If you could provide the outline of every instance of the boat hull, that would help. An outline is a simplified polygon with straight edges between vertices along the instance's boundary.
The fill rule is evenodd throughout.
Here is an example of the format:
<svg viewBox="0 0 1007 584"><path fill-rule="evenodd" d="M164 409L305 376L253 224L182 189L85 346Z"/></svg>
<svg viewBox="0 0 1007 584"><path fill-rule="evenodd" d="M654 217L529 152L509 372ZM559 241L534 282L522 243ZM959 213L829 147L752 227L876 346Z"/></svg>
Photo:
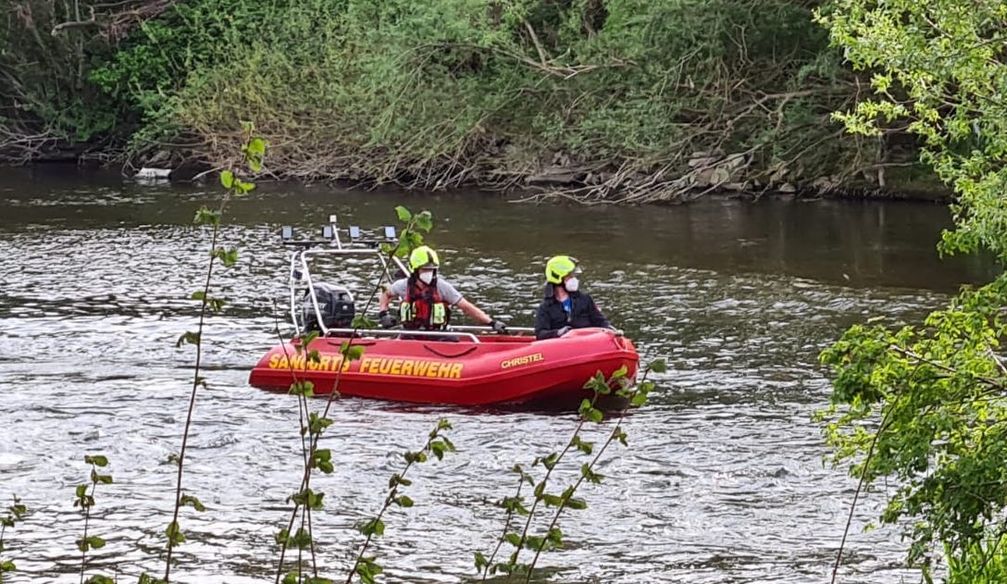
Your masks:
<svg viewBox="0 0 1007 584"><path fill-rule="evenodd" d="M485 336L477 343L462 339L456 342L390 339L360 337L352 342L364 348L362 359L345 362L341 359L340 347L348 339L336 337L314 339L306 351L298 352L294 343L277 346L263 356L251 373L249 384L262 389L287 392L294 381L311 381L316 396L338 391L340 395L415 403L479 406L520 404L562 407L574 406L592 393L583 388L586 381L599 372L607 377L624 366L630 379L636 374L639 358L631 341L607 329L577 329L560 338L540 341L519 336ZM317 350L318 361L307 359L306 354Z"/></svg>

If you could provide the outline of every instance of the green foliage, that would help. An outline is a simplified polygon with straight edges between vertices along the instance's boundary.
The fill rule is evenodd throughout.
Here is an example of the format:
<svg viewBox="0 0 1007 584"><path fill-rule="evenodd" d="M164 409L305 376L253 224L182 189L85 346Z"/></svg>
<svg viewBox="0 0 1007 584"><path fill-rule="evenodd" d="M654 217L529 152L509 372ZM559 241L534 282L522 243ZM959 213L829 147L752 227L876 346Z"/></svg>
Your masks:
<svg viewBox="0 0 1007 584"><path fill-rule="evenodd" d="M106 467L108 463L107 457L103 455L84 455L84 462L91 465L90 478L90 492L88 492L89 484L80 484L75 489L74 507L79 507L84 515L84 525L82 537L76 540L76 546L82 555L80 573L83 582L86 566L86 553L91 550L103 548L106 544L105 540L98 536L88 534L90 516L90 512L95 503L94 494L98 484L109 484L113 482L112 475L98 473L97 469ZM111 579L102 575L93 575L86 582L97 584L112 583Z"/></svg>
<svg viewBox="0 0 1007 584"><path fill-rule="evenodd" d="M842 47L855 68L874 70L872 85L877 98L859 104L856 110L838 115L852 132L875 135L895 121L908 124L908 131L919 136L924 145L924 161L932 165L939 177L953 187L960 200L954 209L957 229L944 235L942 250L951 254L988 248L1002 260L1007 258L1007 207L999 203L1007 184L1007 172L1003 163L1007 154L1007 106L1002 98L1002 89L1007 83L1007 62L1003 57L1007 39L1007 30L1002 25L1006 10L1002 2L982 1L965 5L955 0L914 1L838 0L819 12L819 20L830 29L832 41Z"/></svg>
<svg viewBox="0 0 1007 584"><path fill-rule="evenodd" d="M953 554L949 554L947 584L995 584L1007 581L1007 551L1003 538L991 539L975 544L958 557Z"/></svg>
<svg viewBox="0 0 1007 584"><path fill-rule="evenodd" d="M807 4L785 0L651 0L545 1L437 0L433 2L342 0L274 1L191 0L173 3L154 17L135 24L115 47L86 28L50 40L47 28L68 15L53 16L36 30L3 29L23 82L37 75L58 81L59 91L34 90L45 119L71 118L61 123L87 134L110 131L114 123L133 130L137 149L183 134L212 139L216 160L231 160L241 119L255 119L276 148L274 169L298 176L344 176L377 180L410 180L438 188L465 177L493 181L554 164L629 164L651 170L701 151L752 152L764 168L802 153L806 172L825 174L853 153L855 144L823 139L833 131L823 121L853 91L842 84L844 75L823 31L813 24ZM246 143L243 152L255 171L265 141ZM34 72L28 66L44 58L61 66ZM72 85L89 89L82 94L66 91ZM47 104L47 95L58 95L57 104ZM26 0L37 10L44 0Z"/></svg>
<svg viewBox="0 0 1007 584"><path fill-rule="evenodd" d="M894 479L895 485L880 521L907 525L909 563L923 567L926 579L941 549L948 560L950 582L990 582L1002 580L1004 525L999 518L1007 507L1002 461L1007 452L1007 437L1002 422L1007 412L1007 370L1001 355L1006 332L1002 311L1007 302L1007 276L976 290L965 289L946 309L931 313L921 325L893 328L874 322L854 326L820 356L833 374L832 407L820 414L836 462L849 461L851 473L867 485ZM836 0L817 14L855 67L871 71L875 98L837 116L852 132L876 136L894 124L904 124L924 143L923 157L956 192L955 230L946 232L939 248L947 254L989 250L1001 261L1007 259L1007 209L1002 198L1007 181L1007 111L1001 95L1007 80L1007 33L1002 25L1007 9L1002 2L938 0L923 3L906 0Z"/></svg>
<svg viewBox="0 0 1007 584"><path fill-rule="evenodd" d="M12 528L27 514L27 508L17 496L13 496L13 504L7 507L6 514L0 517L0 582L4 581L4 574L11 572L16 571L16 565L13 560L5 559L1 556L6 549L4 542L7 529Z"/></svg>
<svg viewBox="0 0 1007 584"><path fill-rule="evenodd" d="M647 380L650 373L667 371L664 360L656 360L647 366L641 380L636 384L628 375L629 371L625 366L606 377L599 371L583 385L585 389L592 391L593 397L583 400L579 408L579 422L564 450L535 458L531 466L541 465L546 471L542 479L538 481L520 465L515 465L512 470L519 478L515 494L500 501L497 505L506 511L505 524L497 546L489 557L477 552L474 559L476 569L485 579L495 574L526 575L529 579L541 553L562 548L564 543L558 521L564 510L584 510L589 506L585 500L574 496L582 483L600 484L605 478L594 470L605 451L615 440L627 446L626 433L621 427L626 408L617 414L617 421L600 447L596 451L595 443L584 440L582 434L585 423L602 423L605 417L602 411L595 406L599 398L615 392L628 406L645 404L646 397L653 388L653 382ZM591 459L581 464L579 478L560 493L549 492L553 473L569 454L577 452ZM555 509L545 532L540 535L532 534L530 530L536 512L541 506ZM495 558L505 543L515 548L506 562L495 562ZM533 499L530 509L525 506L521 492L525 485L533 486ZM527 517L521 531L512 531L512 522L519 516ZM529 550L534 554L530 563L520 562L522 550Z"/></svg>
<svg viewBox="0 0 1007 584"><path fill-rule="evenodd" d="M385 531L384 515L393 505L403 509L415 506L413 499L400 493L400 487L408 486L412 483L405 476L414 464L426 462L429 458L427 454L432 453L441 461L445 453L455 451L454 444L442 433L452 428L448 419L440 419L434 429L430 431L427 441L418 452L404 452L405 465L401 472L393 474L389 481L389 489L382 507L376 516L360 523L358 529L366 538L357 555L351 574L356 574L365 583L374 582L377 575L383 571L382 566L376 562L376 557L365 555L369 548L373 538L383 536Z"/></svg>
<svg viewBox="0 0 1007 584"><path fill-rule="evenodd" d="M833 406L819 416L826 421L826 439L835 452L834 461L855 460L850 472L870 483L893 477L898 485L881 516L883 523L896 523L911 517L909 561L927 567L932 563L931 550L935 544L944 544L953 559L963 560L963 555L991 537L998 540L1004 528L997 516L1007 508L1007 492L1002 487L1005 476L1002 461L1007 454L1007 429L1001 421L1007 416L1007 371L999 352L1007 330L1001 308L1007 301L1007 276L975 291L966 291L946 309L930 314L921 326L903 326L894 330L881 324L856 325L820 356L833 372Z"/></svg>
<svg viewBox="0 0 1007 584"><path fill-rule="evenodd" d="M85 0L75 3L40 0L1 0L0 6L0 68L0 122L12 133L48 132L52 137L73 143L90 141L114 130L120 112L114 98L105 94L86 78L92 63L110 57L113 48L105 39L92 34L90 29L69 29L53 32L59 23L86 19L91 5L103 3L96 0ZM4 141L0 138L0 151Z"/></svg>

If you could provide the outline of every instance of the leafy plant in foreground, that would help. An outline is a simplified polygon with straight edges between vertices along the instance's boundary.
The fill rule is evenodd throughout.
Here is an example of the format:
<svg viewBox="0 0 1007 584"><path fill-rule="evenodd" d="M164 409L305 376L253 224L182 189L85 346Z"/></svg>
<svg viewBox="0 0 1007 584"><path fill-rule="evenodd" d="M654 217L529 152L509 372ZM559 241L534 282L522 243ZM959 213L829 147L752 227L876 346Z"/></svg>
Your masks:
<svg viewBox="0 0 1007 584"><path fill-rule="evenodd" d="M0 584L5 580L5 574L16 571L16 566L13 560L4 559L3 555L6 550L5 544L6 528L12 528L23 519L27 512L27 508L17 496L13 496L13 504L8 506L6 515L0 517Z"/></svg>
<svg viewBox="0 0 1007 584"><path fill-rule="evenodd" d="M497 505L506 510L504 530L494 551L487 557L480 552L475 552L475 566L483 581L488 577L500 573L525 576L528 582L542 552L563 548L563 533L559 526L559 518L566 509L581 510L588 508L587 501L574 496L584 482L600 484L605 478L596 472L597 464L613 441L618 441L626 447L628 435L621 427L629 407L643 406L655 384L647 379L651 372L662 373L667 370L664 360L655 360L647 366L640 381L634 384L627 376L627 369L623 367L606 378L599 372L583 386L593 392L592 398L583 400L579 410L579 420L571 438L563 449L535 459L531 466L541 466L546 470L543 478L537 481L518 464L512 469L520 478L515 494L500 501ZM625 402L625 406L615 414L616 423L597 451L595 443L584 439L583 432L586 423L604 423L604 413L596 407L598 399L613 394ZM590 459L580 465L578 479L558 492L549 492L551 478L555 469L574 451ZM532 534L531 527L539 506L555 508L544 531L538 534ZM507 543L514 548L507 561L493 563L503 543ZM525 506L521 491L525 484L533 487L533 500L530 508ZM511 531L511 525L516 516L526 517L522 531ZM523 550L533 552L531 563L519 562Z"/></svg>
<svg viewBox="0 0 1007 584"><path fill-rule="evenodd" d="M91 510L95 503L94 495L98 484L111 484L113 479L111 474L100 474L98 469L107 466L108 460L104 455L85 455L84 462L91 465L90 478L90 484L84 483L76 486L75 493L74 507L79 507L84 516L83 536L75 542L81 554L80 582L84 582L87 560L86 555L89 550L104 548L106 541L98 536L88 534ZM88 584L113 584L113 579L103 575L95 575L87 579Z"/></svg>

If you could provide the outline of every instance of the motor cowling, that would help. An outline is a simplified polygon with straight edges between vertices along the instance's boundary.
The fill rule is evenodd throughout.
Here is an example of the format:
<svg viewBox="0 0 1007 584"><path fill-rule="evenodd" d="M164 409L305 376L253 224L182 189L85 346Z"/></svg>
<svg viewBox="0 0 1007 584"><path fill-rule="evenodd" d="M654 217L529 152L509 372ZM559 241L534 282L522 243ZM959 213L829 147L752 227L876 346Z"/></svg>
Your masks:
<svg viewBox="0 0 1007 584"><path fill-rule="evenodd" d="M350 328L355 315L355 307L352 295L346 287L323 283L316 283L313 287L322 321L326 328ZM321 331L310 295L306 292L302 304L303 321L306 331Z"/></svg>

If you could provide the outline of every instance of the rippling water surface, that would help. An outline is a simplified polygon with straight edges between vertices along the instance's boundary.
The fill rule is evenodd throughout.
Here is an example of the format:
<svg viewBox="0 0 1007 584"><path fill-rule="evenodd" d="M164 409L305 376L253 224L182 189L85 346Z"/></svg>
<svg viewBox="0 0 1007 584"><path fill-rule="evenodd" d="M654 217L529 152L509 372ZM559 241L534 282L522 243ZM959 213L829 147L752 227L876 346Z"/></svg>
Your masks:
<svg viewBox="0 0 1007 584"><path fill-rule="evenodd" d="M553 253L569 253L583 260L585 286L648 357L665 357L669 364L650 405L632 414L626 425L631 447L614 449L601 466L606 482L583 491L590 508L564 516L567 550L546 554L538 579L559 582L802 583L828 580L855 485L842 471L823 465L824 446L810 415L827 403L829 387L817 362L817 353L851 324L879 314L911 320L942 304L959 283L986 278L983 262L938 262L934 249L938 231L948 223L947 210L930 205L768 201L755 204L718 200L683 207L614 209L516 205L492 195L369 193L273 185L231 205L223 238L240 249L241 263L215 280L230 306L207 324L208 390L198 395L184 485L208 506L206 513L183 512L182 525L190 540L180 548L173 578L185 582L272 582L277 554L271 538L290 513L286 498L296 489L300 476L297 402L292 397L258 391L246 385L249 368L274 343L274 301L283 299L286 259L276 233L282 223L312 229L331 213L362 226L392 223L396 204L433 210L438 225L429 240L442 251L446 274L474 301L513 324L529 324L539 293L542 260ZM191 381L192 348L175 349L177 336L195 326L195 303L185 298L200 285L208 235L189 226L195 209L215 195L212 189L133 185L111 177L40 171L0 171L0 498L17 494L32 511L26 521L6 533L7 553L19 565L10 582L78 581L81 517L72 506L74 486L87 480L86 452L107 454L116 483L100 487L90 529L110 542L93 555L95 568L129 583L143 570L164 571L158 555L173 501L174 467L166 460L179 446ZM564 445L576 423L573 415L421 407L348 399L336 402L323 446L332 449L336 472L314 478L315 488L325 492L325 510L313 515L322 573L343 578L360 537L352 527L380 507L389 476L401 467L400 451L417 448L440 416L450 418L458 454L417 468L408 492L417 506L392 512L375 550L390 582L464 582L473 578L472 552L491 550L504 518L492 502L510 494L516 482L509 469ZM897 531L860 531L874 515L884 493L875 493L859 509L841 573L843 582L886 583L917 578L903 569ZM342 280L360 286L370 274L353 266Z"/></svg>

